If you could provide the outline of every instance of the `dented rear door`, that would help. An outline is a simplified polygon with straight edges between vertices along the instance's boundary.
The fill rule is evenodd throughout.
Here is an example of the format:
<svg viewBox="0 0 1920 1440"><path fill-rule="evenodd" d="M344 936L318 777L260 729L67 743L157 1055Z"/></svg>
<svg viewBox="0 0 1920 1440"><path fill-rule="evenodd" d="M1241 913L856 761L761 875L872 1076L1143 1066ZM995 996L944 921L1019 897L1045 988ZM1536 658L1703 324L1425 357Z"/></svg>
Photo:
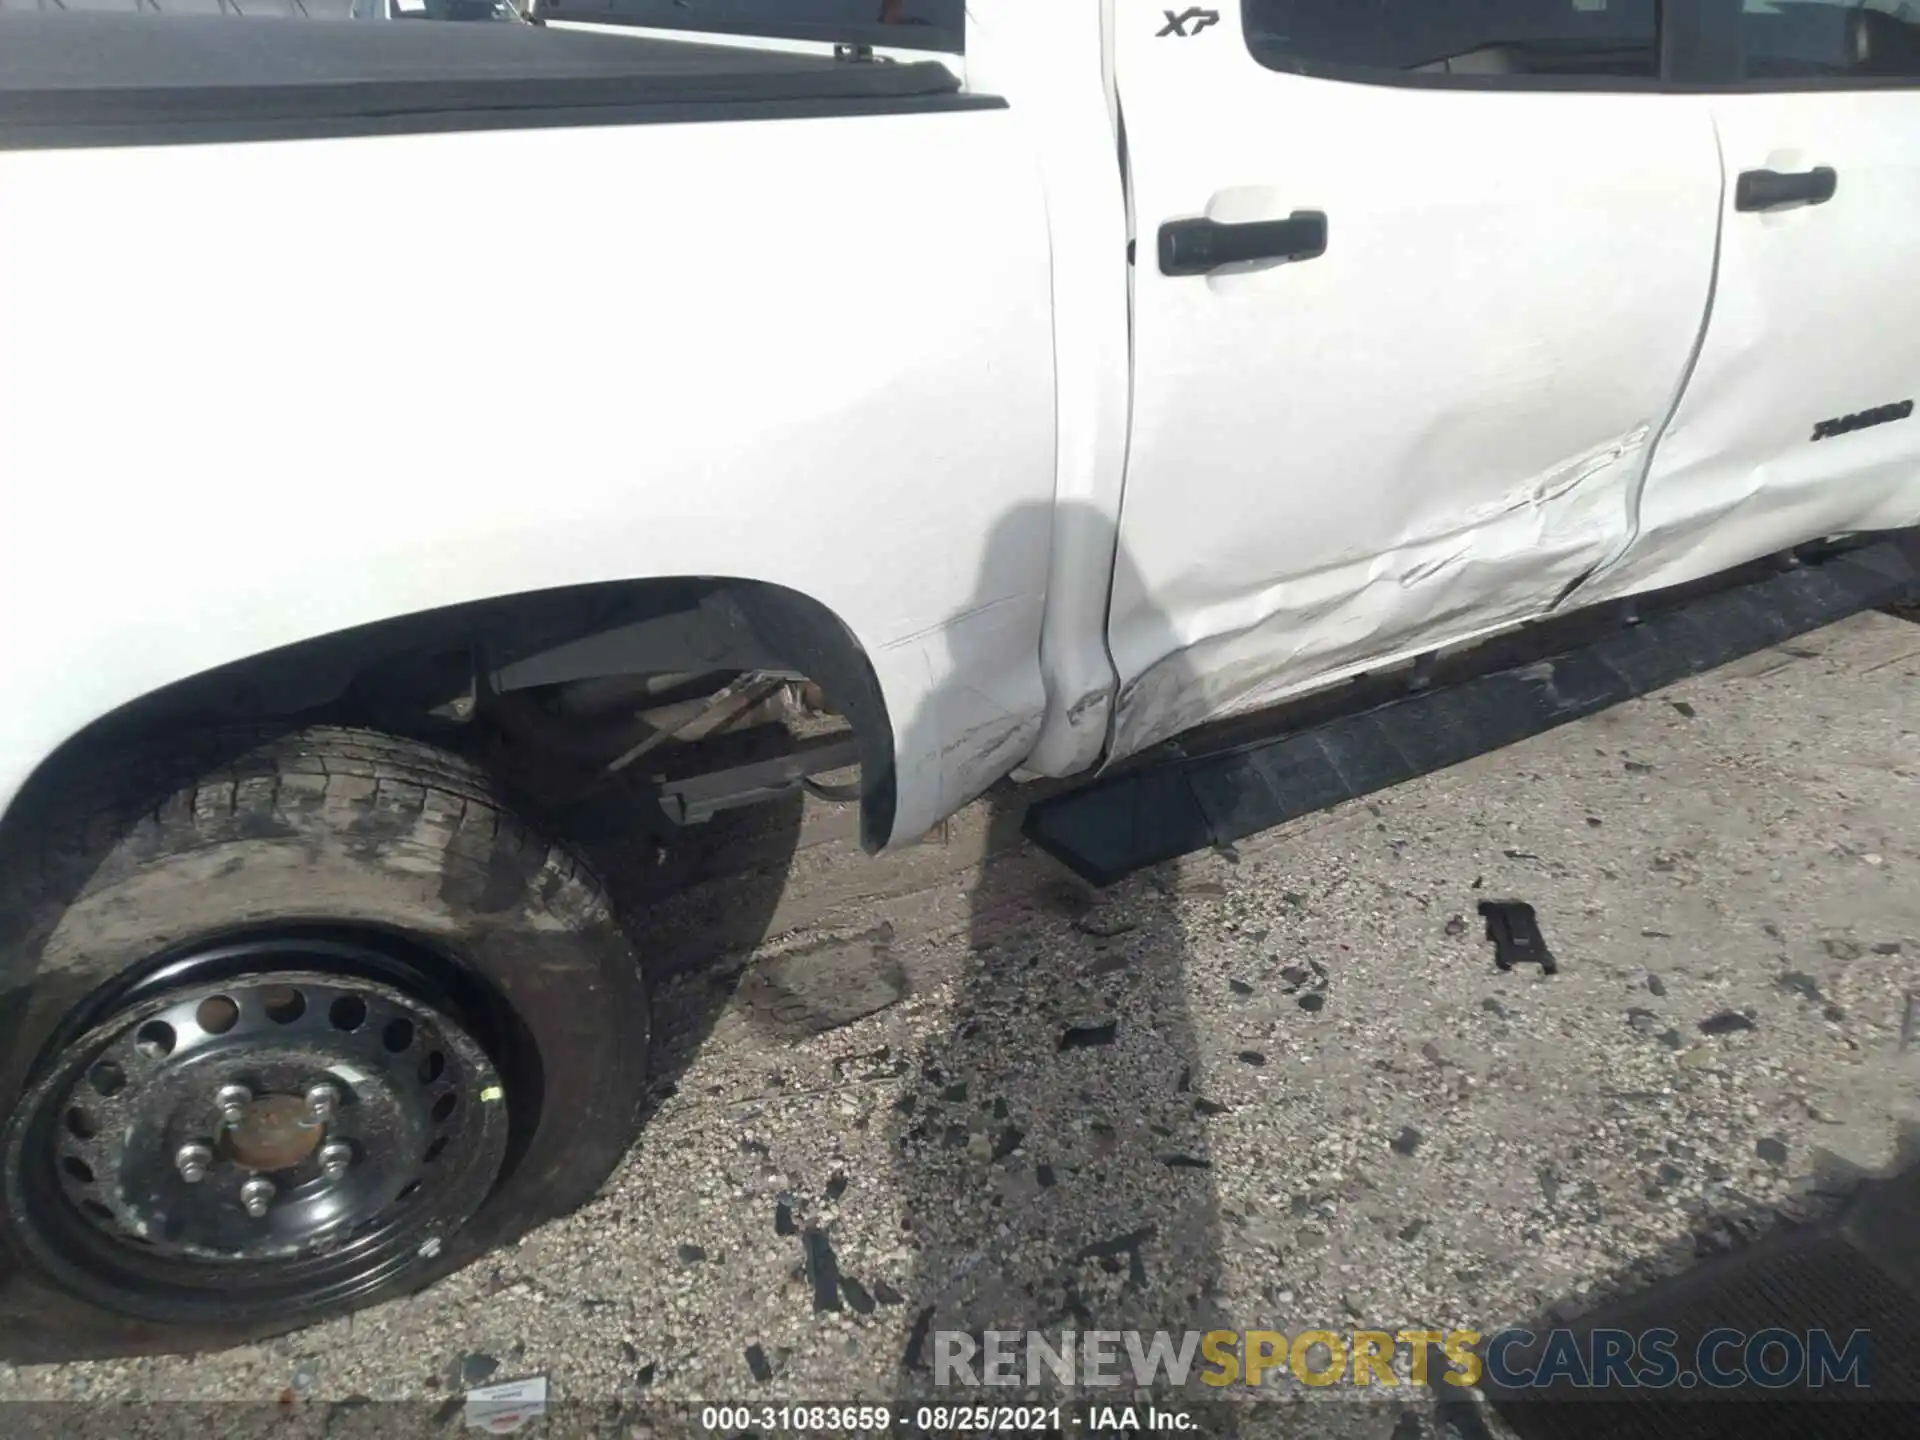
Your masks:
<svg viewBox="0 0 1920 1440"><path fill-rule="evenodd" d="M1911 0L1737 0L1712 12L1716 23L1739 28L1722 50L1736 65L1728 90L1708 96L1721 143L1726 179L1719 266L1710 318L1697 363L1649 471L1632 548L1579 598L1607 598L1690 581L1823 536L1920 524L1920 149L1920 5Z"/></svg>
<svg viewBox="0 0 1920 1440"><path fill-rule="evenodd" d="M1112 752L1119 756L1192 726L1543 612L1626 543L1649 444L1670 412L1703 324L1712 274L1721 177L1712 122L1702 97L1659 94L1656 0L1249 0L1184 12L1119 0L1115 51L1137 235L1133 423L1110 619L1110 643L1122 685Z"/></svg>

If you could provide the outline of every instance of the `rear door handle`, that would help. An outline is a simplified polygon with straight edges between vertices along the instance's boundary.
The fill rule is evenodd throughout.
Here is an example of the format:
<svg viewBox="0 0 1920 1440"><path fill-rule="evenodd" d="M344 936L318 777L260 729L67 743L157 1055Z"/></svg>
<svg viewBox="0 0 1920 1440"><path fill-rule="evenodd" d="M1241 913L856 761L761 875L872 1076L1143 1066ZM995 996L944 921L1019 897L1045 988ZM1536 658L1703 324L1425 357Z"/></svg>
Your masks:
<svg viewBox="0 0 1920 1440"><path fill-rule="evenodd" d="M1287 219L1244 223L1226 223L1203 218L1164 222L1157 235L1160 271L1169 277L1202 275L1231 264L1262 260L1306 260L1324 254L1327 244L1327 216L1322 212L1296 211Z"/></svg>
<svg viewBox="0 0 1920 1440"><path fill-rule="evenodd" d="M1823 166L1801 172L1777 172L1769 170L1754 170L1741 173L1736 181L1735 210L1747 212L1765 210L1792 203L1821 204L1833 198L1837 187L1837 176L1834 168Z"/></svg>

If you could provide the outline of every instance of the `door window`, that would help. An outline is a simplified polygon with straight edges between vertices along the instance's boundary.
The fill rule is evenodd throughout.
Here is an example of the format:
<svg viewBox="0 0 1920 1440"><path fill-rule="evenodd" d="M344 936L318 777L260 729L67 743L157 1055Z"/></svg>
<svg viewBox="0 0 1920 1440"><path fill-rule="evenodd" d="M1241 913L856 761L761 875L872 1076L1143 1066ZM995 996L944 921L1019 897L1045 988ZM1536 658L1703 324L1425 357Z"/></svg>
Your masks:
<svg viewBox="0 0 1920 1440"><path fill-rule="evenodd" d="M1920 84L1920 0L1870 0L1839 4L1839 0L1744 0L1742 27L1745 75L1750 80L1786 80L1810 78L1908 79Z"/></svg>
<svg viewBox="0 0 1920 1440"><path fill-rule="evenodd" d="M1246 37L1257 58L1273 68L1291 71L1352 71L1434 75L1656 79L1659 73L1658 0L1244 0Z"/></svg>

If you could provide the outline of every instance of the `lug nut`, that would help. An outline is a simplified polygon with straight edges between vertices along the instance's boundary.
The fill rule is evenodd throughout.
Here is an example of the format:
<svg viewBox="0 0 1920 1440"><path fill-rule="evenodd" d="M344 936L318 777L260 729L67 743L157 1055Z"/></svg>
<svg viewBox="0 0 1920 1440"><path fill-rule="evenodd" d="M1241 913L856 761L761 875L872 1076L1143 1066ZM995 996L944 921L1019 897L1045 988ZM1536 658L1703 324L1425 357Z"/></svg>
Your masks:
<svg viewBox="0 0 1920 1440"><path fill-rule="evenodd" d="M255 1176L242 1185L241 1196L243 1206L252 1218L261 1218L266 1214L275 1192L274 1184L263 1177Z"/></svg>
<svg viewBox="0 0 1920 1440"><path fill-rule="evenodd" d="M349 1145L340 1141L332 1141L322 1146L317 1153L318 1165L328 1180L336 1180L347 1171L352 1161L352 1151Z"/></svg>
<svg viewBox="0 0 1920 1440"><path fill-rule="evenodd" d="M254 1097L245 1085L229 1084L220 1087L216 1094L216 1103L225 1122L230 1125L237 1124L243 1119L245 1109Z"/></svg>
<svg viewBox="0 0 1920 1440"><path fill-rule="evenodd" d="M191 1184L199 1182L204 1178L213 1159L213 1153L210 1147L202 1143L192 1142L181 1146L175 1153L176 1167L182 1179Z"/></svg>
<svg viewBox="0 0 1920 1440"><path fill-rule="evenodd" d="M315 1119L323 1121L332 1116L340 1099L339 1091L333 1085L322 1083L311 1086L307 1091L305 1096L310 1112Z"/></svg>

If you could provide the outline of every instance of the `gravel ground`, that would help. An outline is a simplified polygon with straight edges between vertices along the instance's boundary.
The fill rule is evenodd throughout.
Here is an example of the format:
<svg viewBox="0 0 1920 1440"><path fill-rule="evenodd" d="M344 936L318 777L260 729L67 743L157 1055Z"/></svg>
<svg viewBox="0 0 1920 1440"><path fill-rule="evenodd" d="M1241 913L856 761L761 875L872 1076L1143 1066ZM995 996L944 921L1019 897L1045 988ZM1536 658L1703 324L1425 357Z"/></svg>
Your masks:
<svg viewBox="0 0 1920 1440"><path fill-rule="evenodd" d="M1920 1091L1907 1010L1920 946L1919 627L1875 614L1459 768L1095 893L1007 837L1018 817L1005 800L976 807L931 844L890 862L864 861L812 818L777 905L778 851L663 908L646 937L668 975L658 1113L601 1200L421 1296L266 1344L197 1357L0 1368L0 1400L248 1400L325 1414L321 1401L424 1401L445 1429L467 1385L542 1374L558 1402L896 1400L925 1391L930 1329L1494 1327L1640 1281L1821 1203L1820 1194L1894 1160ZM1497 971L1474 906L1489 897L1534 904L1561 972ZM1351 1434L1436 1434L1420 1403L1403 1399L1342 1407ZM750 955L713 955L720 913L774 933Z"/></svg>

